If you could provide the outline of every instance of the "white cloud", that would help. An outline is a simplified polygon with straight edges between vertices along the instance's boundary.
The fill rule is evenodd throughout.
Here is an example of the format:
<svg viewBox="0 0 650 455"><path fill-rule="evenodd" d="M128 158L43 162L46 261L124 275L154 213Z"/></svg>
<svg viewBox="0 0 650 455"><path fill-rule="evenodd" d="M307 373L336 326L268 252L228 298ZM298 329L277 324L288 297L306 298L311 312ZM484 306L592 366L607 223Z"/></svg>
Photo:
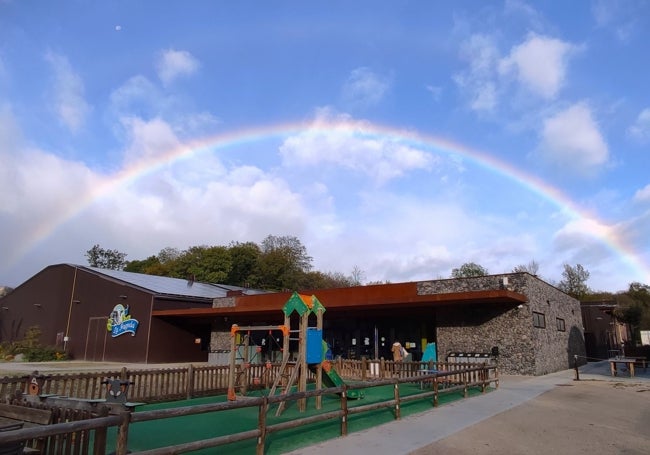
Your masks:
<svg viewBox="0 0 650 455"><path fill-rule="evenodd" d="M648 2L641 1L617 0L597 0L592 3L592 14L597 26L611 31L619 41L627 44L638 31L644 27L639 23L639 19L648 16Z"/></svg>
<svg viewBox="0 0 650 455"><path fill-rule="evenodd" d="M475 34L461 44L460 53L460 58L469 64L469 69L454 75L453 79L463 94L469 101L471 108L478 111L492 111L498 104L497 89L495 83L496 67L499 57L499 53L493 38L487 35Z"/></svg>
<svg viewBox="0 0 650 455"><path fill-rule="evenodd" d="M380 102L390 87L389 79L381 76L375 73L368 68L360 67L352 71L343 87L343 97L346 102L355 106L366 107L374 106Z"/></svg>
<svg viewBox="0 0 650 455"><path fill-rule="evenodd" d="M597 171L608 162L609 154L608 147L600 132L597 124L593 118L590 108L585 103L577 103L545 120L541 134L540 151L545 159L558 166L585 175L590 175Z"/></svg>
<svg viewBox="0 0 650 455"><path fill-rule="evenodd" d="M129 117L122 119L122 124L126 131L129 143L124 153L125 163L131 163L137 161L154 159L180 147L180 143L170 125L162 119L157 118L147 121L137 117Z"/></svg>
<svg viewBox="0 0 650 455"><path fill-rule="evenodd" d="M118 116L136 111L148 110L159 111L162 109L163 97L158 88L144 76L138 75L129 79L124 83L113 91L110 96L111 108Z"/></svg>
<svg viewBox="0 0 650 455"><path fill-rule="evenodd" d="M636 191L634 197L634 201L643 203L650 202L650 183L643 188L640 189Z"/></svg>
<svg viewBox="0 0 650 455"><path fill-rule="evenodd" d="M225 166L216 155L206 150L200 158L160 162L159 152L185 145L175 136L170 125L159 119L146 121L134 117L125 122L129 132L129 142L125 145L126 165L110 174L98 172L79 162L71 161L44 150L27 148L20 139L20 132L9 109L3 108L0 113L0 246L3 256L0 272L5 273L4 268L16 266L17 257L41 267L54 263L69 262L86 263L82 253L96 243L128 253L130 259L145 258L166 246L185 247L201 244L227 244L232 241L260 241L270 233L303 236L306 221L312 218L304 205L303 196L292 189L284 179L251 165ZM39 238L48 238L47 244L39 245Z"/></svg>
<svg viewBox="0 0 650 455"><path fill-rule="evenodd" d="M192 75L199 69L200 65L199 61L187 51L181 51L172 49L168 49L160 54L156 64L156 69L159 77L164 85L168 85L179 77Z"/></svg>
<svg viewBox="0 0 650 455"><path fill-rule="evenodd" d="M505 75L514 73L518 81L530 91L546 99L553 99L565 83L567 59L574 46L560 40L534 34L530 34L524 42L512 48L509 56L501 60L499 64L499 71Z"/></svg>
<svg viewBox="0 0 650 455"><path fill-rule="evenodd" d="M430 168L433 162L432 156L426 152L388 138L367 137L363 135L364 126L363 122L355 121L345 114L335 117L323 110L312 128L286 139L279 149L285 166L294 166L317 167L324 165L332 165L370 176L379 184L403 175L408 171ZM344 125L344 128L329 127L330 124Z"/></svg>
<svg viewBox="0 0 650 455"><path fill-rule="evenodd" d="M633 125L628 128L628 134L632 137L642 142L646 142L650 141L650 108L644 108L639 114Z"/></svg>
<svg viewBox="0 0 650 455"><path fill-rule="evenodd" d="M84 98L84 86L83 82L79 76L72 68L66 57L52 52L47 52L45 58L52 68L54 77L53 98L54 109L63 124L73 132L78 131L85 121L86 117L90 111L90 107Z"/></svg>

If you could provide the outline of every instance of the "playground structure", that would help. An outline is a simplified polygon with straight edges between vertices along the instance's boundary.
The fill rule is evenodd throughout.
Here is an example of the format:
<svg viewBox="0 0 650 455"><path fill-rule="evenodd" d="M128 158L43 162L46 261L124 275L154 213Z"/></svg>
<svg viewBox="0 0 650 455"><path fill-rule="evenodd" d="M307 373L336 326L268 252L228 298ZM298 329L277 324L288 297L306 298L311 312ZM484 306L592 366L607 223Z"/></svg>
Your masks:
<svg viewBox="0 0 650 455"><path fill-rule="evenodd" d="M324 383L329 387L343 386L344 382L326 358L327 344L322 338L323 324L323 315L326 309L314 295L308 296L294 292L283 307L284 324L277 326L243 326L233 325L231 329L231 344L228 398L231 402L237 399L236 389L239 389L241 395L245 395L248 381L246 376L250 369L250 354L251 332L258 331L280 331L282 335L282 359L279 373L275 376L268 395L273 397L278 389L281 394L288 394L296 384L298 393L306 391L309 370L315 375L315 388L320 389ZM298 329L291 329L291 319L294 312L299 316ZM297 341L298 349L294 360L292 358L290 348L291 341ZM306 398L298 400L298 410L303 413L306 408ZM271 361L267 360L264 374L271 375ZM311 314L316 316L316 327L310 327L309 323ZM321 409L322 398L319 394L316 398L316 409ZM282 401L275 414L280 416L286 402ZM348 398L360 398L358 390ZM240 347L243 347L243 353L239 355ZM256 378L261 384L262 378ZM258 347L255 352L261 352ZM268 376L265 381L270 382Z"/></svg>

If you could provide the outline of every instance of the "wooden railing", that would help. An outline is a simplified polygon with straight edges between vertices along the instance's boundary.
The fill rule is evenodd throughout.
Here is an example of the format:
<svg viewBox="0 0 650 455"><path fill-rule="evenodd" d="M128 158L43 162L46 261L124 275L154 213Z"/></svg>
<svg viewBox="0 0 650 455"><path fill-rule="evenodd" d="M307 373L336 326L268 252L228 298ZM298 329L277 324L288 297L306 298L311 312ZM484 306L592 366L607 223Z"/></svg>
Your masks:
<svg viewBox="0 0 650 455"><path fill-rule="evenodd" d="M446 371L426 372L422 374L423 368L403 368L399 371L392 367L407 367L410 363L388 364L383 374L390 372L395 378L358 382L339 387L242 400L132 413L126 411L113 415L74 422L62 423L36 428L28 428L0 433L0 446L10 442L49 437L65 434L94 431L95 441L92 454L104 455L106 450L105 437L108 428L118 426L115 455L127 454L129 427L130 423L167 419L182 416L224 411L246 407L258 408L258 426L242 432L133 453L143 455L157 455L186 452L219 446L248 439L257 439L256 454L264 454L267 434L331 419L340 419L340 435L348 433L348 416L383 408L392 408L395 419L401 419L401 404L410 401L430 399L433 407L438 405L440 394L461 391L466 398L470 388L478 387L483 393L493 382L498 388L498 376L496 366L463 364L453 365ZM266 421L267 411L272 404L331 394L340 394L340 409L335 411L324 411L315 415L269 425ZM183 387L174 387L174 383L182 383L190 378L194 387L200 384L202 389L221 386L220 382L202 382L212 376L198 373L190 368L185 376L174 371L158 377L166 379L153 380L147 383L157 391L178 395ZM394 391L393 398L385 401L348 407L347 396L350 390L378 387L393 384ZM412 395L400 396L399 384L417 382L423 385L422 392ZM354 371L363 375L363 361L348 364L341 371ZM71 387L70 390L82 391L82 387ZM211 374L218 370L207 369ZM255 374L264 372L250 370ZM66 377L66 382L71 382L70 377ZM143 375L148 381L149 375Z"/></svg>
<svg viewBox="0 0 650 455"><path fill-rule="evenodd" d="M227 392L228 386L229 365L210 365L200 366L190 365L186 367L173 368L128 370L124 368L118 371L75 373L44 376L41 393L83 399L104 399L106 389L103 381L107 378L117 378L131 383L128 392L128 401L153 403L221 394ZM482 366L483 364L443 362L398 362L383 360L348 360L338 359L333 361L337 373L344 379L350 381L373 381L394 378L410 378L418 376L425 372L445 372L464 371L474 366ZM251 389L257 389L268 387L280 370L281 364L249 364L239 376L241 386ZM7 377L0 379L0 400L25 391L29 376ZM454 375L447 375L450 382L456 382L460 379ZM496 375L496 368L489 368L490 374Z"/></svg>

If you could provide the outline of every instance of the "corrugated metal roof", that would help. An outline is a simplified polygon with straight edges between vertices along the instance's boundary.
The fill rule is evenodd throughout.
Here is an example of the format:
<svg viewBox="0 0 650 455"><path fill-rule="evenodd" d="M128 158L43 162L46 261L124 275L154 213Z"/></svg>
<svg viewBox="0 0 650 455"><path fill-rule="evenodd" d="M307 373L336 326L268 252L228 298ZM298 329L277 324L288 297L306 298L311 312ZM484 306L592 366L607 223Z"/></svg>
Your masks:
<svg viewBox="0 0 650 455"><path fill-rule="evenodd" d="M245 294L257 294L264 293L264 291L250 289L227 285L193 282L182 279L151 275L129 272L118 270L103 269L94 267L79 267L87 270L104 275L147 290L159 295L212 299L222 297L226 297L228 291L233 291L240 290Z"/></svg>

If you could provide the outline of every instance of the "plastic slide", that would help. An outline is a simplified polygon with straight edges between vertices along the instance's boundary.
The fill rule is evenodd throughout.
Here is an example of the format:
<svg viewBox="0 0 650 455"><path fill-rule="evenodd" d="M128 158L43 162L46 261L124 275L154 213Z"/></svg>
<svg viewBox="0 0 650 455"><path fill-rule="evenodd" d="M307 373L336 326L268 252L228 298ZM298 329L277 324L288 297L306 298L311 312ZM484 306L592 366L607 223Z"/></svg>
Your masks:
<svg viewBox="0 0 650 455"><path fill-rule="evenodd" d="M323 383L328 387L339 387L345 384L343 380L338 374L329 360L325 359L321 362L322 372L323 372L322 377ZM350 399L354 399L363 398L363 393L359 390L349 390L346 396ZM323 358L326 358L325 352L329 349L326 343L323 340ZM311 371L315 373L317 369L317 364L310 364L309 367Z"/></svg>

